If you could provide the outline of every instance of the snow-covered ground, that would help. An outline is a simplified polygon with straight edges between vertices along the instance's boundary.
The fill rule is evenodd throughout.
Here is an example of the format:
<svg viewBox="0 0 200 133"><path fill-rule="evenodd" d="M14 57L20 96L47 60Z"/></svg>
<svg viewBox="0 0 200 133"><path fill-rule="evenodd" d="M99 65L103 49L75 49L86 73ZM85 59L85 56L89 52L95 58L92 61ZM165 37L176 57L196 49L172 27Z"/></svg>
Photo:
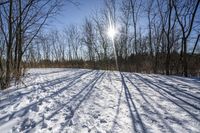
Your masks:
<svg viewBox="0 0 200 133"><path fill-rule="evenodd" d="M55 133L63 132L76 133L85 133L89 132L94 133L132 133L136 132L143 133L175 132L180 133L200 133L200 80L197 79L185 78L174 76L166 76L151 74L126 73L81 69L30 69L23 80L24 83L9 88L8 90L0 92L0 133L13 132L27 132L46 133L50 132Z"/></svg>

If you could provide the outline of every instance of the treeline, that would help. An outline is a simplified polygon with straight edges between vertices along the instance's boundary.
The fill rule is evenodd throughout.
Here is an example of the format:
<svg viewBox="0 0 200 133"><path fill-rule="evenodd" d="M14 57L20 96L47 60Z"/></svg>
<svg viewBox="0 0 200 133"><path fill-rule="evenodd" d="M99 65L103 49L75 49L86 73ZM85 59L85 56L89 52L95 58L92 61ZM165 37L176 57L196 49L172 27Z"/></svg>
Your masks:
<svg viewBox="0 0 200 133"><path fill-rule="evenodd" d="M146 54L142 54L134 55L129 56L128 59L125 59L118 57L119 67L120 71L129 72L151 73L164 74L166 74L165 65L165 56L167 55L159 54L155 57L153 57L154 59L151 58L147 52ZM25 68L77 68L93 69L108 70L117 70L114 57L113 59L93 61L75 60L75 59L70 61L68 60L58 61L60 60L47 60L31 61L27 62L24 64ZM200 66L200 54L196 54L192 55L188 55L189 60L188 63L188 73L192 76L200 76L199 70ZM171 75L175 74L176 75L183 75L183 69L180 63L181 63L180 58L180 54L178 53L171 53L170 55L171 57L170 70L169 70ZM156 60L157 57L157 61Z"/></svg>
<svg viewBox="0 0 200 133"><path fill-rule="evenodd" d="M64 27L62 31L54 30L40 30L45 23L50 14L55 13L55 8L58 7L57 0L48 1L29 0L31 1L16 0L10 0L6 3L0 4L0 19L1 29L0 36L1 40L0 45L0 68L1 80L3 84L8 85L8 80L15 75L21 75L22 68L27 67L64 67L87 68L112 70L116 70L115 59L115 52L116 54L120 71L125 71L151 73L176 74L187 76L199 76L200 72L200 48L199 44L200 30L200 0L121 0L105 0L105 5L103 9L93 11L90 16L84 19L82 24L78 25L72 24L68 26ZM107 34L110 23L116 28L118 32L114 39L114 44ZM44 9L42 5L47 2L48 6ZM22 6L18 3L23 1Z"/></svg>

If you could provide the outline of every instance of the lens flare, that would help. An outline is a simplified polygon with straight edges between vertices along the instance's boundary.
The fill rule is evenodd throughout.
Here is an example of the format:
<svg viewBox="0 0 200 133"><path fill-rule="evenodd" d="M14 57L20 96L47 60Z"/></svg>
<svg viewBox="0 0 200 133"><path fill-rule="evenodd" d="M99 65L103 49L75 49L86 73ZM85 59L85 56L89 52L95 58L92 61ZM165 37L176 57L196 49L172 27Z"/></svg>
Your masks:
<svg viewBox="0 0 200 133"><path fill-rule="evenodd" d="M108 29L107 33L108 37L112 39L112 41L115 37L117 33L117 30L113 27L115 26L110 26Z"/></svg>
<svg viewBox="0 0 200 133"><path fill-rule="evenodd" d="M116 28L115 25L114 21L110 18L112 17L109 17L109 25L107 33L108 36L111 40L113 46L114 54L116 65L116 69L119 71L118 61L117 56L115 42L115 38L117 34L118 33Z"/></svg>

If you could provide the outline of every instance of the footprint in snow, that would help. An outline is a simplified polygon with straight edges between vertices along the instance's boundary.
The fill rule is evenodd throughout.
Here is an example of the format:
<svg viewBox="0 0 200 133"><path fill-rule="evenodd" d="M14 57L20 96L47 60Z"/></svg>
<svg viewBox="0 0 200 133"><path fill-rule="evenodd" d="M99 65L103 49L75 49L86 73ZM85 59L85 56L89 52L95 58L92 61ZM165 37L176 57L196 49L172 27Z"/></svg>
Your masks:
<svg viewBox="0 0 200 133"><path fill-rule="evenodd" d="M32 128L34 128L36 125L35 121L34 121L31 119L26 118L23 122L22 122L20 131L22 131Z"/></svg>
<svg viewBox="0 0 200 133"><path fill-rule="evenodd" d="M99 114L93 114L93 118L95 119L99 119L97 118L101 115Z"/></svg>
<svg viewBox="0 0 200 133"><path fill-rule="evenodd" d="M100 123L107 123L107 121L103 119L100 119Z"/></svg>
<svg viewBox="0 0 200 133"><path fill-rule="evenodd" d="M48 124L47 126L47 122L46 124L43 120L41 128L44 129L42 128L47 128Z"/></svg>
<svg viewBox="0 0 200 133"><path fill-rule="evenodd" d="M97 119L100 115L101 117L100 111L95 111L93 115L92 113L93 118Z"/></svg>
<svg viewBox="0 0 200 133"><path fill-rule="evenodd" d="M39 111L39 107L36 105L34 105L31 109L32 111L37 112Z"/></svg>
<svg viewBox="0 0 200 133"><path fill-rule="evenodd" d="M69 119L69 120L64 121L66 122L61 123L61 127L67 127L65 126L69 127L73 125L74 124L73 120Z"/></svg>

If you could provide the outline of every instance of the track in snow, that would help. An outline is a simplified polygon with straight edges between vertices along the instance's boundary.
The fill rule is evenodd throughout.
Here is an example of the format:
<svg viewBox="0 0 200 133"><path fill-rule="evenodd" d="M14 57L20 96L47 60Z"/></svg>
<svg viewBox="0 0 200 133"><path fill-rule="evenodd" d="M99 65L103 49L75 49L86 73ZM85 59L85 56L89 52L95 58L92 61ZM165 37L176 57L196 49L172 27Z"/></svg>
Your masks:
<svg viewBox="0 0 200 133"><path fill-rule="evenodd" d="M166 76L151 74L125 73L106 71L79 69L31 69L23 80L26 85L22 84L10 87L8 90L0 92L0 131L7 132L73 132L77 133L84 132L100 132L105 133L120 132L139 132L144 133L153 132L200 132L200 80L197 79L185 78L174 76Z"/></svg>

